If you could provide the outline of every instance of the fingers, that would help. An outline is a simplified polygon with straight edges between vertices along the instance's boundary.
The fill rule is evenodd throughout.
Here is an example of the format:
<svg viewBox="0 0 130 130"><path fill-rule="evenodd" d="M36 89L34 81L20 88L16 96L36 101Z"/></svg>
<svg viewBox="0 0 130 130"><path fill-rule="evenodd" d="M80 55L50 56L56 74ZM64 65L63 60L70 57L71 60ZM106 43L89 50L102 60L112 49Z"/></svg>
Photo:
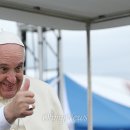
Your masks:
<svg viewBox="0 0 130 130"><path fill-rule="evenodd" d="M34 93L30 91L24 91L22 92L24 97L29 97L33 98L34 97Z"/></svg>
<svg viewBox="0 0 130 130"><path fill-rule="evenodd" d="M33 114L33 109L35 109L35 105L33 104L31 104L32 108L30 110L29 108L29 104L25 103L27 104L25 104L21 107L21 111L19 108L20 112L19 110L19 116L16 118L23 117L29 116Z"/></svg>
<svg viewBox="0 0 130 130"><path fill-rule="evenodd" d="M33 108L29 110L30 109L27 109L23 112L25 113L22 113L21 117L24 117L29 116L33 114L33 109L36 107L34 106Z"/></svg>
<svg viewBox="0 0 130 130"><path fill-rule="evenodd" d="M34 98L26 97L24 101L25 102L28 104L34 104L35 103L35 99Z"/></svg>
<svg viewBox="0 0 130 130"><path fill-rule="evenodd" d="M35 109L35 105L33 104L29 104L27 108L27 111L33 111L31 110Z"/></svg>
<svg viewBox="0 0 130 130"><path fill-rule="evenodd" d="M30 81L27 77L25 80L25 82L22 89L20 90L24 91L28 91L30 86Z"/></svg>

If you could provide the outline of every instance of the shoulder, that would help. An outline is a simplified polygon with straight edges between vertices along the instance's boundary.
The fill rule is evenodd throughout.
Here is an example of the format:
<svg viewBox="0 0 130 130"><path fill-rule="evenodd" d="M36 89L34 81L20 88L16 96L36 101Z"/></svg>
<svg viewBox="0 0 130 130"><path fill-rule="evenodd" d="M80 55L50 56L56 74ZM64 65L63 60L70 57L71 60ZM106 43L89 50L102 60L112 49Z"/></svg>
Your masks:
<svg viewBox="0 0 130 130"><path fill-rule="evenodd" d="M49 84L45 83L45 82L38 79L34 78L24 75L24 81L27 77L30 81L30 85L31 87L36 86L34 87L47 89L51 86Z"/></svg>

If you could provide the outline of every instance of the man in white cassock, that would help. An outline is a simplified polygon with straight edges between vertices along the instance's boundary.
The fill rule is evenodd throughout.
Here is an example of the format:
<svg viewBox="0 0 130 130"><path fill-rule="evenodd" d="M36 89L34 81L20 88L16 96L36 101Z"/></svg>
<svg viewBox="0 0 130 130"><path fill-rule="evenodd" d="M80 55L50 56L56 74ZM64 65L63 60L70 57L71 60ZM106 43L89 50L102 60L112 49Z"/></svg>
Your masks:
<svg viewBox="0 0 130 130"><path fill-rule="evenodd" d="M56 94L53 92L52 88L42 81L28 77L24 75L23 76L23 71L25 55L25 50L24 45L20 39L15 35L11 33L7 32L0 32L0 130L68 130L65 120L63 120L63 114L62 109Z"/></svg>

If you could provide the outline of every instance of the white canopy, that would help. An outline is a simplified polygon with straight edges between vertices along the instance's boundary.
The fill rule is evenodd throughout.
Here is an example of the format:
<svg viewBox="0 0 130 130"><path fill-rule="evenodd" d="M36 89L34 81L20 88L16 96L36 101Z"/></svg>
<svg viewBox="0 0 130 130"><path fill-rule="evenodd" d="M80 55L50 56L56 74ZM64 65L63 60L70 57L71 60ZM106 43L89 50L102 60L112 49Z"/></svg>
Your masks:
<svg viewBox="0 0 130 130"><path fill-rule="evenodd" d="M84 30L86 25L86 23L92 23L91 29L95 29L113 27L119 26L128 25L130 24L130 0L20 0L22 1L14 0L3 0L5 1L0 1L0 18L2 19L11 20L24 23L37 25L42 26L46 26L54 28L65 29Z"/></svg>

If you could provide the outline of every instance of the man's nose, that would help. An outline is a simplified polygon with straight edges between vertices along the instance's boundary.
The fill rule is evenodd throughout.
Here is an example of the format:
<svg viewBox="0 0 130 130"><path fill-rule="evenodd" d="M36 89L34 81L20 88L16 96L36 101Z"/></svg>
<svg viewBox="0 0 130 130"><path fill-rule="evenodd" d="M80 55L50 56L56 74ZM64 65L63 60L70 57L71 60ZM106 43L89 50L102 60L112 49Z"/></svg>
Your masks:
<svg viewBox="0 0 130 130"><path fill-rule="evenodd" d="M10 71L9 73L8 71L7 79L10 83L15 84L16 82L16 73L14 71Z"/></svg>

